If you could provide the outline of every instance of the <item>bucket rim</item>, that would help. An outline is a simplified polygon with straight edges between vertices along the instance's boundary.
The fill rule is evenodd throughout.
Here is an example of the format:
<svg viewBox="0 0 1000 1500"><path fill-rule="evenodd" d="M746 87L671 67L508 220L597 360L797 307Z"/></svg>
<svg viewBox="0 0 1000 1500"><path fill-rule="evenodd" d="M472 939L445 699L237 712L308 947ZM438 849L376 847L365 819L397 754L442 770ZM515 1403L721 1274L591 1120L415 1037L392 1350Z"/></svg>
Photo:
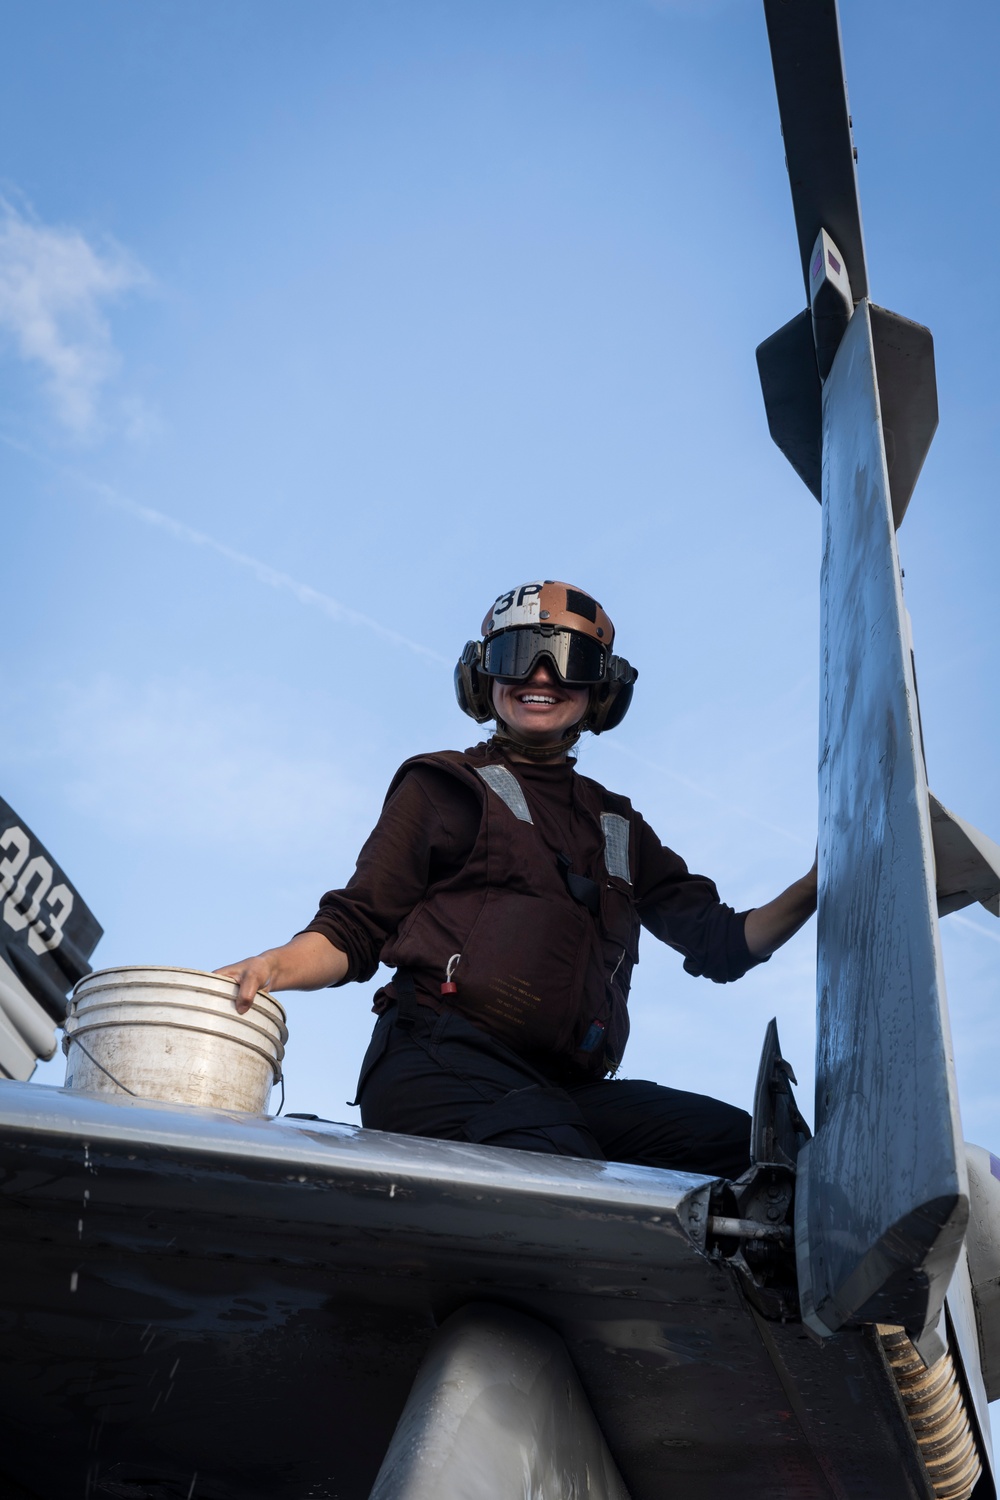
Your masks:
<svg viewBox="0 0 1000 1500"><path fill-rule="evenodd" d="M69 998L75 998L77 992L93 981L114 974L120 974L157 972L164 974L175 974L190 975L213 980L223 985L228 984L238 988L238 981L218 973L189 967L154 964L127 964L92 970L76 982ZM283 1016L287 1016L285 1008L272 992L260 988L256 993L266 998L280 1010Z"/></svg>
<svg viewBox="0 0 1000 1500"><path fill-rule="evenodd" d="M161 999L151 1002L139 1001L134 995L108 999L100 998L107 987L99 987L84 999L91 1002L82 1012L76 1008L76 998L62 1025L67 1035L82 1030L114 1025L152 1024L168 1026L182 1023L142 1016L129 1019L95 1019L96 1014L129 1006L210 1016L217 1022L224 1022L235 1027L234 1031L213 1029L215 1034L243 1041L247 1032L253 1032L276 1046L282 1052L288 1040L288 1029L281 1019L271 1016L263 1006L255 1011L255 1007L242 1014L220 1015L217 1010L197 1003L193 997L202 994L218 999L209 992L191 987L183 999ZM136 985L132 989L156 987Z"/></svg>

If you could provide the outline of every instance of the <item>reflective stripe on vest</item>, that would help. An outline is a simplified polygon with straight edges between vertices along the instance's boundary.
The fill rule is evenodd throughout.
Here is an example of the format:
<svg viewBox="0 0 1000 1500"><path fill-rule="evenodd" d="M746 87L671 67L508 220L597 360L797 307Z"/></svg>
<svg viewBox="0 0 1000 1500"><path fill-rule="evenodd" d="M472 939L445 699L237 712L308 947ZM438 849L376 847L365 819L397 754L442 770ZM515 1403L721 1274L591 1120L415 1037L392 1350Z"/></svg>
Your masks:
<svg viewBox="0 0 1000 1500"><path fill-rule="evenodd" d="M605 866L609 875L622 880L627 883L631 883L629 856L629 845L630 829L629 820L620 814L605 812L600 815L605 840L604 857Z"/></svg>
<svg viewBox="0 0 1000 1500"><path fill-rule="evenodd" d="M604 863L608 874L631 884L629 854L630 832L629 820L620 814L605 812L600 815L604 841ZM505 804L518 820L532 825L533 821L522 789L514 774L506 767L498 765L476 767L476 772L486 784Z"/></svg>
<svg viewBox="0 0 1000 1500"><path fill-rule="evenodd" d="M481 778L501 799L516 818L529 824L533 822L522 788L511 771L504 766L491 765L475 768Z"/></svg>

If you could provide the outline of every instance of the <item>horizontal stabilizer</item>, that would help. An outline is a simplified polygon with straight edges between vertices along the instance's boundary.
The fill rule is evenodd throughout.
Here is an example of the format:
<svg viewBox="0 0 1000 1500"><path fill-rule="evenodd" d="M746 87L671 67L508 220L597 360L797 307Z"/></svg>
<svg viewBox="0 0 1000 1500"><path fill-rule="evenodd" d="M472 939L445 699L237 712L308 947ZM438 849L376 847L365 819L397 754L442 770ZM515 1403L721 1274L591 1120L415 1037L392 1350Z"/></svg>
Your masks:
<svg viewBox="0 0 1000 1500"><path fill-rule="evenodd" d="M818 234L825 228L843 253L855 302L867 296L868 288L851 123L844 73L838 14L834 0L765 0L765 14L806 293L809 289L810 260Z"/></svg>
<svg viewBox="0 0 1000 1500"><path fill-rule="evenodd" d="M822 438L822 390L816 360L811 311L807 308L757 347L756 355L770 436L817 500L821 500Z"/></svg>
<svg viewBox="0 0 1000 1500"><path fill-rule="evenodd" d="M869 303L871 326L894 526L899 528L938 424L938 409L933 338L927 327ZM822 452L822 389L818 369L812 316L808 307L757 347L756 355L770 436L817 500L821 500Z"/></svg>
<svg viewBox="0 0 1000 1500"><path fill-rule="evenodd" d="M938 425L938 406L933 341L930 329L873 304L871 308L871 323L894 523L898 530Z"/></svg>
<svg viewBox="0 0 1000 1500"><path fill-rule="evenodd" d="M994 915L1000 917L1000 845L943 806L933 793L928 792L935 861L938 912L941 917L978 901Z"/></svg>

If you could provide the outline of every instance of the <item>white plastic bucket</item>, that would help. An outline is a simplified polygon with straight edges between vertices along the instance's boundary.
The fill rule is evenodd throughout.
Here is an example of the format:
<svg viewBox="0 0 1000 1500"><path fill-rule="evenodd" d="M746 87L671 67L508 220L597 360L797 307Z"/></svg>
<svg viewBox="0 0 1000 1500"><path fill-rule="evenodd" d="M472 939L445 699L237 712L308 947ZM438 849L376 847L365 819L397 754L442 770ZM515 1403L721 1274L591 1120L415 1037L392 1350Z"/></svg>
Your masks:
<svg viewBox="0 0 1000 1500"><path fill-rule="evenodd" d="M235 1010L236 982L208 972L178 968L129 966L91 972L74 989L62 1047L67 1055L66 1087L91 1092L133 1096L256 1114L265 1112L272 1083L279 1081L287 1032L283 1007L267 992L259 991L251 1009L243 1016Z"/></svg>

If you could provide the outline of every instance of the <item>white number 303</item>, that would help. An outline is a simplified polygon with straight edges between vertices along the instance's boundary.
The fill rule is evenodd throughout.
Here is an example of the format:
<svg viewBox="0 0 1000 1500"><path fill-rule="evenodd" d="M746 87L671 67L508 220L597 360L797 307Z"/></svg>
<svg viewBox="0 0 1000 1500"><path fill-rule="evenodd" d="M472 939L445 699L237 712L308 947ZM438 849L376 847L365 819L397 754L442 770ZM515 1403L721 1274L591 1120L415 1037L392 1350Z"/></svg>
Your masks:
<svg viewBox="0 0 1000 1500"><path fill-rule="evenodd" d="M74 894L63 882L52 888L54 872L48 860L40 853L31 858L30 839L23 829L15 824L0 834L0 850L6 857L0 860L0 897L3 901L2 918L16 933L29 926L27 941L32 951L39 955L56 949L62 941L64 924L73 910ZM42 913L43 901L47 909Z"/></svg>

